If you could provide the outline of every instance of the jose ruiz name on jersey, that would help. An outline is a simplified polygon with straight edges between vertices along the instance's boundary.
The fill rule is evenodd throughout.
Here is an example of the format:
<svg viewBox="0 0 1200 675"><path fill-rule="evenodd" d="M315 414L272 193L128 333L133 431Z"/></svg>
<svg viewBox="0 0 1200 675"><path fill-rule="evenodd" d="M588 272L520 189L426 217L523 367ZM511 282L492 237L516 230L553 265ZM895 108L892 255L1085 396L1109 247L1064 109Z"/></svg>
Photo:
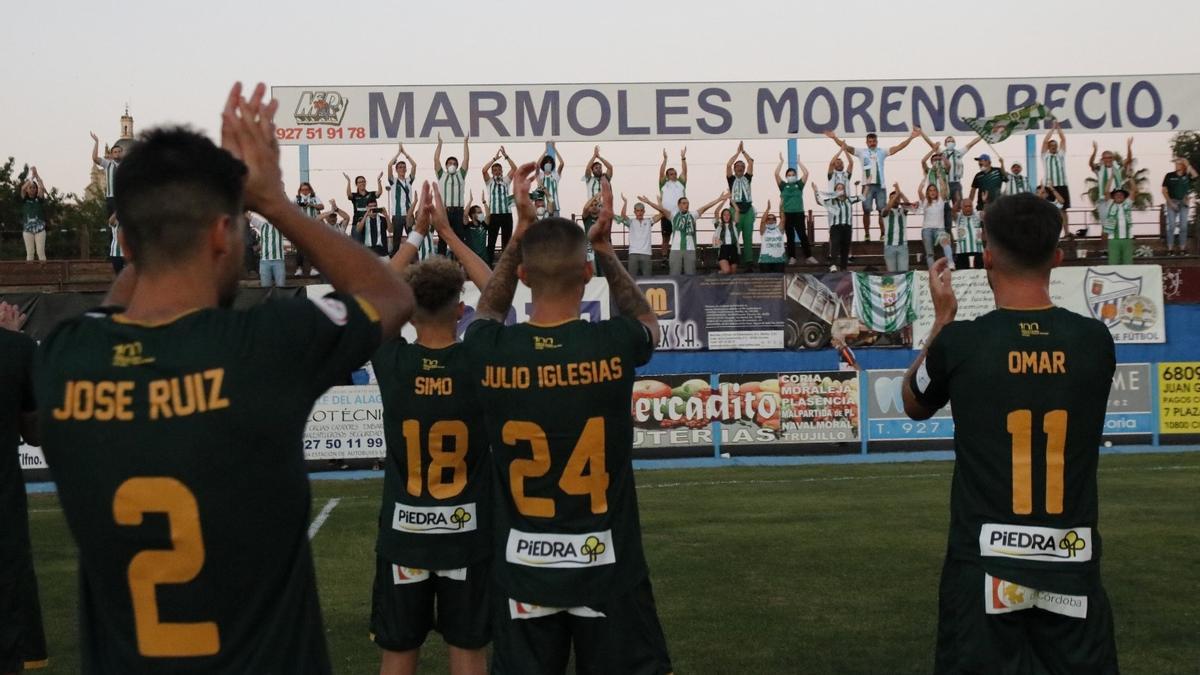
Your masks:
<svg viewBox="0 0 1200 675"><path fill-rule="evenodd" d="M134 409L134 394L139 383L131 380L67 380L61 404L51 411L55 420L88 421L130 421L140 418L146 418L152 421L186 416L228 408L231 402L221 394L225 373L224 368L214 368L179 376L152 380L145 384L147 407L145 411Z"/></svg>
<svg viewBox="0 0 1200 675"><path fill-rule="evenodd" d="M615 356L607 359L559 364L551 364L534 367L487 365L481 383L483 387L494 389L527 389L535 384L539 388L546 388L576 386L584 386L620 380L623 376L622 357Z"/></svg>

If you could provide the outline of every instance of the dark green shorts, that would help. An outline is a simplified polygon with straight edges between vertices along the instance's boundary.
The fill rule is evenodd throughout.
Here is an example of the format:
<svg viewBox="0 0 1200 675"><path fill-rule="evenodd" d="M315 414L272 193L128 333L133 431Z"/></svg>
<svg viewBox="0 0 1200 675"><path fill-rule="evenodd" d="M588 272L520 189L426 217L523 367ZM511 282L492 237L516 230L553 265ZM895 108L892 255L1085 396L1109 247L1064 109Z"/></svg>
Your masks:
<svg viewBox="0 0 1200 675"><path fill-rule="evenodd" d="M384 650L403 652L419 648L424 642L430 630L437 630L449 645L464 649L477 649L485 647L491 638L489 594L490 586L490 561L486 560L467 566L465 578L460 580L423 570L399 567L377 556L370 627L373 641Z"/></svg>
<svg viewBox="0 0 1200 675"><path fill-rule="evenodd" d="M566 672L573 643L575 650L575 672L580 675L668 675L672 669L664 635L658 617L650 582L648 578L627 593L595 607L577 609L575 613L564 611L537 617L544 609L531 605L514 603L497 590L492 604L495 608L493 657L491 671L492 675L560 675ZM532 618L514 618L514 613L525 614Z"/></svg>
<svg viewBox="0 0 1200 675"><path fill-rule="evenodd" d="M935 674L978 673L1014 674L1023 673L1085 673L1101 675L1118 673L1111 607L1102 586L1083 596L1036 592L992 577L975 563L946 558L939 590L939 612Z"/></svg>

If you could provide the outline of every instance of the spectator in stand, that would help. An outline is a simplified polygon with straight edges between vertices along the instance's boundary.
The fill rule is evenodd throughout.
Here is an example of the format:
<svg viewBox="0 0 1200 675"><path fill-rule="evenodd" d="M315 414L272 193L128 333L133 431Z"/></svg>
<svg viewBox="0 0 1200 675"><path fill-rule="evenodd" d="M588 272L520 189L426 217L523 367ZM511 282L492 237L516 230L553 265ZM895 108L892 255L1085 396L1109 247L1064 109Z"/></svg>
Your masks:
<svg viewBox="0 0 1200 675"><path fill-rule="evenodd" d="M600 155L600 146L596 145L590 163L585 169L582 180L585 184L588 198L591 199L600 193L602 180L606 179L611 183L614 171L611 163Z"/></svg>
<svg viewBox="0 0 1200 675"><path fill-rule="evenodd" d="M942 156L947 175L948 199L952 206L956 207L962 198L962 180L965 168L964 159L982 138L977 136L973 139L962 149L957 146L955 137L950 135L946 136L940 150L923 131L921 135L928 145L932 148L939 151ZM931 180L927 177L927 182L934 185L938 184L937 180Z"/></svg>
<svg viewBox="0 0 1200 675"><path fill-rule="evenodd" d="M539 220L553 215L554 211L553 206L555 205L549 199L544 191L539 188L531 193L531 199L534 205L536 217Z"/></svg>
<svg viewBox="0 0 1200 675"><path fill-rule="evenodd" d="M363 217L355 226L355 238L382 258L388 258L388 234L389 224L386 211L379 208L377 200L373 199L366 203L366 210Z"/></svg>
<svg viewBox="0 0 1200 675"><path fill-rule="evenodd" d="M776 182L779 187L781 200L781 213L785 235L786 263L796 263L795 244L798 238L806 263L817 264L816 259L812 257L810 244L807 231L804 201L804 187L808 184L809 170L802 162L797 162L802 175L798 176L795 168L789 167L781 179L780 172L784 164L784 156L780 153L779 162L774 173ZM761 251L759 262L762 262Z"/></svg>
<svg viewBox="0 0 1200 675"><path fill-rule="evenodd" d="M1121 164L1117 164L1113 153L1107 150L1102 153L1100 161L1096 161L1098 146L1096 142L1092 142L1092 152L1088 160L1089 167L1094 174L1097 185L1097 214L1103 217L1108 211L1108 195L1114 190L1127 187L1128 177L1132 175L1132 165L1133 161L1132 148L1133 138L1128 136L1126 156Z"/></svg>
<svg viewBox="0 0 1200 675"><path fill-rule="evenodd" d="M446 209L448 221L460 239L465 241L467 237L465 227L464 200L466 196L465 183L469 166L469 136L464 138L463 157L461 166L456 157L448 157L443 167L441 156L443 141L439 132L434 155L435 172ZM439 240L437 251L441 256L447 254L447 242Z"/></svg>
<svg viewBox="0 0 1200 675"><path fill-rule="evenodd" d="M1022 165L1019 163L1013 163L1010 170L1006 172L1007 179L1004 183L1003 195L1007 196L1025 193L1030 193L1035 192L1030 182L1027 175L1024 174ZM1001 163L1001 169L1004 170L1003 160Z"/></svg>
<svg viewBox="0 0 1200 675"><path fill-rule="evenodd" d="M330 210L321 217L326 224L335 229L348 236L350 235L349 227L350 225L350 218L348 214L337 206L336 201L331 199L329 204Z"/></svg>
<svg viewBox="0 0 1200 675"><path fill-rule="evenodd" d="M737 149L727 162L726 177L731 200L736 205L738 216L737 227L743 247L741 258L743 265L749 266L753 259L753 235L755 212L753 207L751 186L754 170L754 159L745 151L743 142L739 142ZM740 154L744 161L738 158Z"/></svg>
<svg viewBox="0 0 1200 675"><path fill-rule="evenodd" d="M32 261L36 259L41 262L46 262L46 224L45 209L47 190L35 166L30 169L30 176L21 186L22 222L22 236L26 254L26 261Z"/></svg>
<svg viewBox="0 0 1200 675"><path fill-rule="evenodd" d="M1054 120L1053 124L1044 139L1042 145L1042 155L1043 169L1042 184L1049 186L1062 198L1065 210L1071 207L1070 195L1066 170L1066 140L1058 121ZM1067 232L1065 236L1072 239L1071 233ZM1056 133L1058 137L1057 141L1052 138Z"/></svg>
<svg viewBox="0 0 1200 675"><path fill-rule="evenodd" d="M680 274L696 275L696 224L704 212L731 197L728 191L696 211L690 210L690 203L687 197L681 198L677 204L678 208L672 224L672 237L668 260L669 274L676 277ZM639 198L651 206L663 217L670 217L670 212L659 202L640 195Z"/></svg>
<svg viewBox="0 0 1200 675"><path fill-rule="evenodd" d="M491 266L495 259L495 243L499 234L502 253L512 235L513 227L512 205L514 200L511 193L512 177L517 167L502 145L488 168L484 169L484 182L487 198L483 201L490 209L490 214L487 219L486 249L481 258ZM505 174L503 166L498 162L501 157L508 163L509 171Z"/></svg>
<svg viewBox="0 0 1200 675"><path fill-rule="evenodd" d="M984 153L975 158L979 166L979 172L974 176L968 200L975 204L975 210L982 210L988 204L994 203L1001 196L1003 185L1007 178L1003 169L992 166L990 154Z"/></svg>
<svg viewBox="0 0 1200 675"><path fill-rule="evenodd" d="M909 255L906 231L908 214L914 207L901 190L898 183L894 183L885 209L882 214L884 221L884 256L886 269L890 272L905 272L909 270Z"/></svg>
<svg viewBox="0 0 1200 675"><path fill-rule="evenodd" d="M105 173L106 185L105 195L106 199L106 215L112 215L115 211L115 174L123 156L123 148L119 145L110 149L107 156L101 157L99 153L99 139L94 132L89 132L94 143L92 153L92 160L95 165L100 167Z"/></svg>
<svg viewBox="0 0 1200 675"><path fill-rule="evenodd" d="M937 185L945 180L949 186L950 163L943 152L940 143L930 143L930 150L922 160L921 164L926 184ZM951 224L951 215L950 210L946 208L944 226L948 232ZM961 198L961 181L959 181L959 197L949 199L953 207ZM960 165L959 172L960 178L962 170ZM928 136L923 136L928 143ZM953 194L953 188L951 188L951 194Z"/></svg>
<svg viewBox="0 0 1200 675"><path fill-rule="evenodd" d="M788 254L785 239L785 232L781 230L779 220L772 210L769 201L760 222L760 248L758 262L758 271L765 273L782 273L785 269ZM781 206L781 216L787 218Z"/></svg>
<svg viewBox="0 0 1200 675"><path fill-rule="evenodd" d="M465 242L472 251L481 259L486 260L491 250L490 245L494 243L494 238L490 237L493 227L492 222L498 215L490 211L486 192L481 195L481 205L473 205L473 192L469 192L464 228L469 235ZM510 219L510 232L511 230L511 217Z"/></svg>
<svg viewBox="0 0 1200 675"><path fill-rule="evenodd" d="M852 230L852 214L853 204L863 201L856 195L848 196L845 184L835 184L833 195L822 195L814 184L813 189L817 202L826 207L829 227L830 247L830 272L847 270Z"/></svg>
<svg viewBox="0 0 1200 675"><path fill-rule="evenodd" d="M412 208L413 194L413 187L417 170L417 163L405 149L401 142L396 153L388 164L387 172L388 180L388 189L392 191L393 218L392 230L396 235L393 242L393 253L399 248L401 237L408 234L411 230L411 216L416 210ZM402 154L406 160L399 159Z"/></svg>
<svg viewBox="0 0 1200 675"><path fill-rule="evenodd" d="M622 206L620 214L616 221L627 227L629 231L628 242L627 270L633 278L652 276L653 272L652 261L652 236L655 223L663 219L662 215L656 215L651 218L645 218L645 204L641 201L634 203L634 218L629 218L627 214L627 198L622 194Z"/></svg>
<svg viewBox="0 0 1200 675"><path fill-rule="evenodd" d="M366 214L368 203L377 202L380 195L383 191L382 182L382 171L377 178L377 191L370 191L366 189L367 182L365 176L357 176L354 180L354 187L352 191L349 175L342 173L346 181L346 196L353 206L352 226L356 226ZM358 236L359 228L353 227L354 237L361 242L362 238Z"/></svg>
<svg viewBox="0 0 1200 675"><path fill-rule="evenodd" d="M946 219L944 212L949 206L947 201L948 187L945 181L941 181L936 186L922 182L917 191L922 196L917 211L923 218L921 235L925 258L926 268L930 269L935 259L935 248L940 245L945 256L953 260L950 244L950 237L945 225Z"/></svg>
<svg viewBox="0 0 1200 675"><path fill-rule="evenodd" d="M848 165L843 162L842 155L846 152L839 147L838 150L832 158L827 169L827 181L826 192L832 193L834 189L834 185L840 183L847 186L851 185L851 177L854 166L854 158L852 154L846 154Z"/></svg>
<svg viewBox="0 0 1200 675"><path fill-rule="evenodd" d="M580 210L580 220L583 230L586 232L590 231L592 225L597 221L601 207L601 197L599 193L589 199ZM597 276L602 276L595 267L594 251L589 240L586 244L586 259L589 265L593 266L593 274Z"/></svg>
<svg viewBox="0 0 1200 675"><path fill-rule="evenodd" d="M842 148L847 154L857 156L862 165L864 241L870 241L870 215L872 211L882 212L886 205L885 174L885 163L887 158L903 150L917 137L923 135L920 127L915 127L908 137L885 151L879 147L876 133L866 134L866 148L857 149L838 138L834 130L827 130L825 134ZM880 221L880 228L882 236L882 221ZM847 239L847 251L849 243Z"/></svg>
<svg viewBox="0 0 1200 675"><path fill-rule="evenodd" d="M1052 202L1059 210L1062 221L1064 233L1067 233L1067 217L1062 196L1052 187L1044 185L1039 185L1035 191L1036 196Z"/></svg>
<svg viewBox="0 0 1200 675"><path fill-rule="evenodd" d="M317 219L324 206L309 182L301 182L295 198L295 203L308 218ZM297 267L294 276L319 276L319 271L312 267L301 251L296 250Z"/></svg>
<svg viewBox="0 0 1200 675"><path fill-rule="evenodd" d="M548 215L559 216L558 210L559 198L559 186L562 174L565 168L565 163L553 140L548 145L548 153L542 157L539 163L540 170L537 177L539 189L542 194L544 203L549 205L547 209Z"/></svg>
<svg viewBox="0 0 1200 675"><path fill-rule="evenodd" d="M248 212L247 216L251 227L256 234L258 240L260 285L264 288L284 286L286 275L284 257L284 240L280 231L273 225L257 213Z"/></svg>
<svg viewBox="0 0 1200 675"><path fill-rule="evenodd" d="M1128 265L1133 263L1133 217L1132 213L1138 192L1136 183L1131 186L1132 191L1128 191L1124 188L1118 188L1110 192L1106 223L1104 227L1104 236L1107 240L1108 265Z"/></svg>
<svg viewBox="0 0 1200 675"><path fill-rule="evenodd" d="M737 221L734 214L737 208L736 203L730 201L730 206L722 209L718 214L715 224L713 238L713 245L718 247L718 273L723 274L736 274L739 259Z"/></svg>
<svg viewBox="0 0 1200 675"><path fill-rule="evenodd" d="M668 155L664 147L663 152L663 158L659 171L659 201L669 209L676 209L679 199L686 196L686 186L688 171L685 146L681 152L681 161L682 175L678 174L674 168L667 168ZM670 218L662 218L662 245L665 255L670 237ZM670 216L674 217L674 210Z"/></svg>
<svg viewBox="0 0 1200 675"><path fill-rule="evenodd" d="M108 225L110 232L110 245L108 251L108 257L115 275L119 275L124 268L125 262L123 251L119 234L120 226L115 213L108 217Z"/></svg>
<svg viewBox="0 0 1200 675"><path fill-rule="evenodd" d="M1165 174L1162 184L1162 190L1166 220L1166 240L1168 248L1168 255L1186 255L1188 248L1189 205L1192 189L1192 182L1198 175L1196 170L1187 159L1178 157L1174 160L1174 171Z"/></svg>
<svg viewBox="0 0 1200 675"><path fill-rule="evenodd" d="M976 213L970 200L962 202L956 220L954 233L956 254L955 261L955 269L983 269L983 246L980 215Z"/></svg>

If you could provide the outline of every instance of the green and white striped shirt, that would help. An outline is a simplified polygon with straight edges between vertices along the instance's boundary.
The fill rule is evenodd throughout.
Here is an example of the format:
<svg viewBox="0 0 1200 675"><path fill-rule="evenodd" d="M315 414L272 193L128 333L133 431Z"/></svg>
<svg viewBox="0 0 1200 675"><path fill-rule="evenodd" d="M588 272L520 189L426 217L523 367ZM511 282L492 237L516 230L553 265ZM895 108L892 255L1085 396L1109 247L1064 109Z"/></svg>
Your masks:
<svg viewBox="0 0 1200 675"><path fill-rule="evenodd" d="M695 250L696 243L695 239L697 215L695 211L679 211L672 220L671 249L681 251Z"/></svg>
<svg viewBox="0 0 1200 675"><path fill-rule="evenodd" d="M119 223L109 225L111 239L109 249L109 257L114 258L119 257L123 257L123 253L118 236L119 228Z"/></svg>
<svg viewBox="0 0 1200 675"><path fill-rule="evenodd" d="M853 204L860 202L861 198L855 195L840 199L835 196L821 196L821 202L827 209L828 222L829 226L848 225L852 225L852 210Z"/></svg>
<svg viewBox="0 0 1200 675"><path fill-rule="evenodd" d="M511 180L505 177L497 178L492 177L486 181L485 186L488 190L490 195L489 200L489 207L492 214L511 214L513 199L511 192Z"/></svg>
<svg viewBox="0 0 1200 675"><path fill-rule="evenodd" d="M100 158L100 167L105 171L106 188L106 192L105 196L109 198L115 197L115 173L120 163L108 158Z"/></svg>
<svg viewBox="0 0 1200 675"><path fill-rule="evenodd" d="M599 177L593 176L589 171L589 174L583 178L587 191L587 196L589 199L600 193L601 189L601 182L604 178L604 173Z"/></svg>
<svg viewBox="0 0 1200 675"><path fill-rule="evenodd" d="M266 220L259 219L255 223L259 236L260 246L260 258L264 261L280 261L284 259L283 237L279 230Z"/></svg>
<svg viewBox="0 0 1200 675"><path fill-rule="evenodd" d="M435 253L435 248L432 234L431 234L424 237L420 245L417 250L417 258L420 262L436 254Z"/></svg>
<svg viewBox="0 0 1200 675"><path fill-rule="evenodd" d="M1121 203L1111 202L1108 209L1107 220L1103 230L1112 238L1124 240L1133 238L1132 229L1132 212L1133 206L1130 198Z"/></svg>
<svg viewBox="0 0 1200 675"><path fill-rule="evenodd" d="M888 246L904 246L907 242L906 230L907 218L907 214L904 206L898 205L888 211L884 219L885 225L885 233L884 244Z"/></svg>
<svg viewBox="0 0 1200 675"><path fill-rule="evenodd" d="M977 212L970 215L960 214L956 222L956 248L958 253L969 254L983 252L983 247L981 236L981 221Z"/></svg>
<svg viewBox="0 0 1200 675"><path fill-rule="evenodd" d="M1123 186L1125 182L1124 171L1123 167L1114 162L1113 166L1106 166L1102 163L1098 164L1094 171L1099 189L1099 199L1103 200L1107 200L1111 191Z"/></svg>
<svg viewBox="0 0 1200 675"><path fill-rule="evenodd" d="M445 207L465 207L465 184L466 172L460 168L452 173L440 168L436 172Z"/></svg>
<svg viewBox="0 0 1200 675"><path fill-rule="evenodd" d="M365 216L362 223L363 227L362 235L364 245L368 247L387 245L387 221L383 216L379 215L373 216Z"/></svg>
<svg viewBox="0 0 1200 675"><path fill-rule="evenodd" d="M955 148L947 148L943 150L943 155L949 161L948 182L961 182L964 172L963 151L956 146Z"/></svg>
<svg viewBox="0 0 1200 675"><path fill-rule="evenodd" d="M1044 184L1055 186L1065 186L1068 184L1065 170L1065 157L1061 151L1054 153L1043 153L1044 173Z"/></svg>
<svg viewBox="0 0 1200 675"><path fill-rule="evenodd" d="M296 203L304 214L310 218L316 218L320 211L314 206L321 203L319 198L314 193L309 195L298 195L296 198Z"/></svg>
<svg viewBox="0 0 1200 675"><path fill-rule="evenodd" d="M393 203L394 207L393 212L395 216L407 216L411 207L412 201L412 196L413 180L411 176L399 179L393 179L389 182L389 186L393 191Z"/></svg>
<svg viewBox="0 0 1200 675"><path fill-rule="evenodd" d="M541 185L544 192L547 204L551 206L554 212L558 212L560 203L559 198L559 189L560 177L557 171L555 170L548 173L541 172Z"/></svg>
<svg viewBox="0 0 1200 675"><path fill-rule="evenodd" d="M1033 191L1029 183L1028 176L1021 174L1007 173L1008 180L1003 184L1003 194L1008 195L1014 195L1024 193L1032 193Z"/></svg>
<svg viewBox="0 0 1200 675"><path fill-rule="evenodd" d="M843 170L837 171L829 172L828 177L827 192L833 192L836 184L843 184L849 192L851 185L851 179L848 171Z"/></svg>

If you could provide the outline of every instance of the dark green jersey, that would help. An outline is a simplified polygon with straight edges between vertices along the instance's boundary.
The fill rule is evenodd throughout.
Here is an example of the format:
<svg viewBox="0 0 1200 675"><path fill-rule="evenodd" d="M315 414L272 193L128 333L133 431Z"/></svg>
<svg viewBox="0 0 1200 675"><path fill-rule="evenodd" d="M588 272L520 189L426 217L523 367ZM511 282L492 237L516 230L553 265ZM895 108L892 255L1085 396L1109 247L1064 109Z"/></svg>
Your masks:
<svg viewBox="0 0 1200 675"><path fill-rule="evenodd" d="M1103 323L1060 308L1039 310L996 310L971 321L954 322L944 328L930 346L927 359L913 380L913 391L922 402L935 409L950 401L954 414L956 462L952 484L949 555L978 562L988 574L1033 588L1064 593L1085 593L1098 582L1101 539L1097 527L1097 475L1098 453L1115 363L1114 341Z"/></svg>
<svg viewBox="0 0 1200 675"><path fill-rule="evenodd" d="M465 350L459 344L435 350L399 339L382 346L372 360L383 401L385 434L388 450L384 467L384 485L377 553L392 563L422 569L445 570L462 568L491 554L492 468L483 416L475 390L476 378L472 375Z"/></svg>
<svg viewBox="0 0 1200 675"><path fill-rule="evenodd" d="M629 411L635 367L648 362L653 346L648 330L635 319L616 318L596 323L577 320L553 326L522 324L507 327L490 320L477 320L468 329L466 341L477 377L497 472L496 551L493 566L500 589L511 599L551 607L592 606L627 591L648 575L643 553L632 466L632 421Z"/></svg>
<svg viewBox="0 0 1200 675"><path fill-rule="evenodd" d="M380 339L377 313L363 301L331 295L325 298L275 300L244 311L202 309L158 325L133 323L120 315L91 314L61 323L42 345L36 361L35 382L46 457L79 552L82 672L87 673L330 673L307 533L311 497L302 454L303 429L316 398L370 358Z"/></svg>

